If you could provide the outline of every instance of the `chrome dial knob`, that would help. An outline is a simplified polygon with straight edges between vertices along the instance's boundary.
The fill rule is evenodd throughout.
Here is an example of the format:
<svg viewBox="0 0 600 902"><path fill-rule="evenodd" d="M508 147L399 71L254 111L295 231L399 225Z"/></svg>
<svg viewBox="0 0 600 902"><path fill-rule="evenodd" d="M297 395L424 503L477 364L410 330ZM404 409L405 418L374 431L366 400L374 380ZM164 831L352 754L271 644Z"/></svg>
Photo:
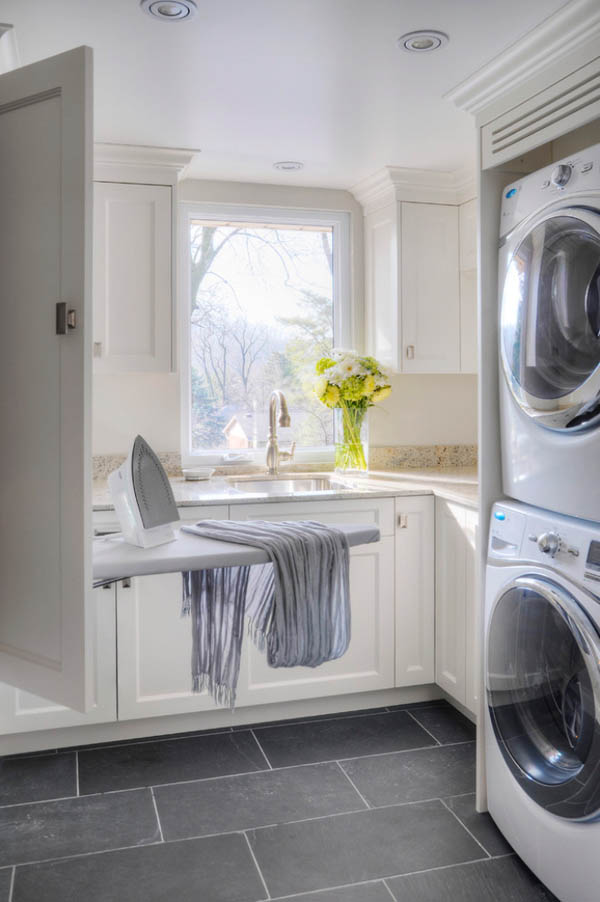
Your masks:
<svg viewBox="0 0 600 902"><path fill-rule="evenodd" d="M548 532L540 535L537 539L537 543L539 550L543 553L554 557L561 548L561 540L559 534L552 532Z"/></svg>
<svg viewBox="0 0 600 902"><path fill-rule="evenodd" d="M554 170L551 176L551 180L554 185L558 187L563 187L567 184L571 177L572 169L568 164L559 164Z"/></svg>

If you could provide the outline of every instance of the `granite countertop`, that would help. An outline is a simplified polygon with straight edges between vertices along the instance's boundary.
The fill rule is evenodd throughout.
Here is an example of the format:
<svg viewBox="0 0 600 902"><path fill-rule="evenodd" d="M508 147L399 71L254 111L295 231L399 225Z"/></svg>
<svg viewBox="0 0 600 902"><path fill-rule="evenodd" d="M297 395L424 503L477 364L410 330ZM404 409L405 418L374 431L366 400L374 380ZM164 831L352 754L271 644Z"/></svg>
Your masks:
<svg viewBox="0 0 600 902"><path fill-rule="evenodd" d="M474 507L478 504L478 485L476 468L456 467L443 468L407 469L372 471L365 477L351 478L339 477L332 472L308 473L289 472L289 477L313 479L322 476L330 477L345 484L344 489L311 493L294 491L293 497L289 492L280 494L244 491L230 485L233 480L240 482L261 478L254 475L248 476L214 477L209 481L189 482L182 478L170 478L177 505L181 507L203 506L207 505L279 502L294 500L338 500L371 497L386 497L431 494ZM93 511L111 511L113 507L106 480L96 480L93 485ZM284 468L278 478L285 479L287 474Z"/></svg>

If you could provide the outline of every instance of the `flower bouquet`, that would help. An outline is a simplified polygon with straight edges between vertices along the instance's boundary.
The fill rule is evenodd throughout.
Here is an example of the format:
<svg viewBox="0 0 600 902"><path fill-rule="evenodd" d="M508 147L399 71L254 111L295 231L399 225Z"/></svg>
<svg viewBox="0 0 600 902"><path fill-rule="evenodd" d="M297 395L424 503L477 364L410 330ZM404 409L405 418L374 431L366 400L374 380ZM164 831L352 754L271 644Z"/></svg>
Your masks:
<svg viewBox="0 0 600 902"><path fill-rule="evenodd" d="M366 436L366 415L368 408L388 397L391 392L389 376L372 356L360 356L356 352L333 348L330 354L319 359L316 364L317 375L314 384L314 391L320 401L328 407L339 411L336 427L335 469L346 471L351 470L367 471Z"/></svg>

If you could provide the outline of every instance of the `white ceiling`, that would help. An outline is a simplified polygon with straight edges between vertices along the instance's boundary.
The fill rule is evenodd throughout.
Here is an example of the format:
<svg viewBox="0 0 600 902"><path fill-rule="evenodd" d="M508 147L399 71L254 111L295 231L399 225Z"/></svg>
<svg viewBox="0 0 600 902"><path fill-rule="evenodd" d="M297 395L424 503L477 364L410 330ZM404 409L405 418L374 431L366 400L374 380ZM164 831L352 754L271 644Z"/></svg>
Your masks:
<svg viewBox="0 0 600 902"><path fill-rule="evenodd" d="M15 24L22 65L85 43L95 50L95 132L97 141L196 148L203 150L193 165L194 177L339 187L348 187L386 165L443 170L459 169L474 162L474 132L470 116L454 108L441 95L564 4L565 0L313 0L198 0L199 14L189 22L165 23L151 19L139 9L138 0L0 0L0 22ZM436 28L450 34L449 46L433 54L411 55L396 48L396 37L416 28ZM283 159L303 160L306 168L300 173L277 173L271 163Z"/></svg>

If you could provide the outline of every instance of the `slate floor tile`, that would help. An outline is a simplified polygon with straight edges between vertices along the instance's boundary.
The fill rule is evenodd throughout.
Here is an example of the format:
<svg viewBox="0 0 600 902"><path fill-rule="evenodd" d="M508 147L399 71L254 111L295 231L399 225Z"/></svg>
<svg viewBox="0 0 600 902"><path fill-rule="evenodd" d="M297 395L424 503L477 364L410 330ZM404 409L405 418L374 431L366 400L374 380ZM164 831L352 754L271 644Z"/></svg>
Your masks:
<svg viewBox="0 0 600 902"><path fill-rule="evenodd" d="M17 868L12 902L51 902L145 902L253 902L265 898L265 891L244 838L240 834L156 845L151 847L130 849Z"/></svg>
<svg viewBox="0 0 600 902"><path fill-rule="evenodd" d="M166 840L239 830L362 809L366 806L336 763L292 768L183 784L158 787L154 791L163 833Z"/></svg>
<svg viewBox="0 0 600 902"><path fill-rule="evenodd" d="M307 894L288 896L283 900L275 899L271 902L391 902L391 897L383 882L374 882L376 883L361 884Z"/></svg>
<svg viewBox="0 0 600 902"><path fill-rule="evenodd" d="M418 801L472 792L475 788L475 743L466 743L458 745L440 746L414 751L408 751L371 758L359 758L343 762L341 766L370 805L375 806Z"/></svg>
<svg viewBox="0 0 600 902"><path fill-rule="evenodd" d="M323 721L262 728L256 731L257 737L272 766L279 767L368 755L433 745L433 740L405 711L377 715L353 717Z"/></svg>
<svg viewBox="0 0 600 902"><path fill-rule="evenodd" d="M478 859L483 855L482 850L440 801L385 808L254 830L247 834L272 897L289 895L348 884L363 882L387 876Z"/></svg>
<svg viewBox="0 0 600 902"><path fill-rule="evenodd" d="M81 794L101 792L219 776L267 769L267 764L251 732L244 731L183 738L100 748L79 752L79 781Z"/></svg>
<svg viewBox="0 0 600 902"><path fill-rule="evenodd" d="M397 902L437 902L441 900L459 900L463 902L559 902L519 860L515 855L490 860L391 879L387 882Z"/></svg>
<svg viewBox="0 0 600 902"><path fill-rule="evenodd" d="M488 813L477 813L475 806L475 793L443 800L459 818L466 827L492 856L504 855L513 852L512 848L501 833Z"/></svg>
<svg viewBox="0 0 600 902"><path fill-rule="evenodd" d="M66 797L76 795L76 760L75 753L0 759L0 806L4 805Z"/></svg>
<svg viewBox="0 0 600 902"><path fill-rule="evenodd" d="M112 794L14 806L0 809L0 866L80 854L154 842L160 838L150 789Z"/></svg>
<svg viewBox="0 0 600 902"><path fill-rule="evenodd" d="M9 902L11 882L12 878L12 868L7 868L0 871L0 902Z"/></svg>
<svg viewBox="0 0 600 902"><path fill-rule="evenodd" d="M410 714L430 733L442 744L475 740L476 736L476 728L474 724L450 705L434 706L426 708L412 709Z"/></svg>

